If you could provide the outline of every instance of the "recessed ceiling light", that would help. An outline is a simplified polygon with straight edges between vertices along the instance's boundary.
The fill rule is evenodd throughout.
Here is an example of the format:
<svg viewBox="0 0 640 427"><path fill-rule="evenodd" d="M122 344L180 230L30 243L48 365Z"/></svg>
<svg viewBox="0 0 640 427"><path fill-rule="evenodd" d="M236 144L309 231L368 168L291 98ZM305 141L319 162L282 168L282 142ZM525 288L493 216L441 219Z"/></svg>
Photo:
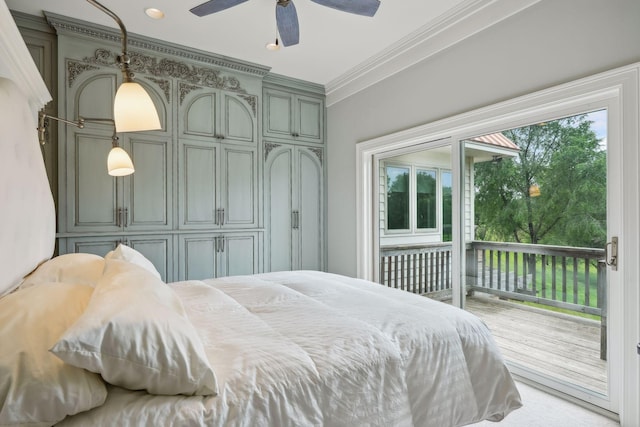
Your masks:
<svg viewBox="0 0 640 427"><path fill-rule="evenodd" d="M146 15L154 19L158 20L164 18L165 15L164 12L156 8L146 8L145 11Z"/></svg>

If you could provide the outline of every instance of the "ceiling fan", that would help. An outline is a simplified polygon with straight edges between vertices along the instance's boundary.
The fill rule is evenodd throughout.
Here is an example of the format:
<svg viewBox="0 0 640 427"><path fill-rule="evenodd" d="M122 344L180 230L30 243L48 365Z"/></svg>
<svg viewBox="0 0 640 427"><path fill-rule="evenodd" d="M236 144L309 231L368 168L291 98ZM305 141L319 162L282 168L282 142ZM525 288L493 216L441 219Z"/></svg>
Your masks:
<svg viewBox="0 0 640 427"><path fill-rule="evenodd" d="M276 5L276 17L277 27L284 46L291 46L299 43L299 26L296 9L292 0L277 0ZM371 17L374 16L380 4L380 0L311 0L315 3L349 13ZM191 9L192 13L200 17L215 13L224 10L242 3L248 0L210 0Z"/></svg>

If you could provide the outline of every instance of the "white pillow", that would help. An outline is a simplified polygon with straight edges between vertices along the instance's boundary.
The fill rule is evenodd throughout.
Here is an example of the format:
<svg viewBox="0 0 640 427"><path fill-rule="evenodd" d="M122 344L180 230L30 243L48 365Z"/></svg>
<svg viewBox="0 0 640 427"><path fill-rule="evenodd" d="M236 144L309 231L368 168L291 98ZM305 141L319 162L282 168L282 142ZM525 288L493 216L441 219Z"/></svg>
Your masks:
<svg viewBox="0 0 640 427"><path fill-rule="evenodd" d="M202 342L186 314L179 298L169 286L142 268L121 260L107 259L104 275L97 285L85 312L72 327L67 330L51 351L67 363L101 374L104 380L114 385L134 390L146 389L150 394L175 395L217 395L217 382L214 372L207 359Z"/></svg>
<svg viewBox="0 0 640 427"><path fill-rule="evenodd" d="M108 252L104 259L113 259L124 260L139 266L147 270L161 280L161 275L150 260L149 260L136 250L123 244L119 244L115 250Z"/></svg>
<svg viewBox="0 0 640 427"><path fill-rule="evenodd" d="M0 299L0 425L50 426L62 420L68 415L75 414L103 404L107 394L105 385L99 376L82 369L66 364L48 351L68 327L80 317L90 299L93 289L85 285L57 283L47 283L46 286L39 286L17 291Z"/></svg>
<svg viewBox="0 0 640 427"><path fill-rule="evenodd" d="M71 253L58 256L51 259L42 264L25 278L19 288L22 289L44 282L62 282L70 284L82 284L94 287L103 274L105 262L103 258L97 255L85 253Z"/></svg>

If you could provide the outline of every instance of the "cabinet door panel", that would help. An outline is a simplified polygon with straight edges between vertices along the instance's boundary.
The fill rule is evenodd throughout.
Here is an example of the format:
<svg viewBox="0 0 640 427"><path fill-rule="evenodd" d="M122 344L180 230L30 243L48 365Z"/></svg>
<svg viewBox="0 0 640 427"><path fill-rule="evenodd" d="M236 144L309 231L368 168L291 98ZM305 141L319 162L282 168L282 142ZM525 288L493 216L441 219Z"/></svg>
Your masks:
<svg viewBox="0 0 640 427"><path fill-rule="evenodd" d="M100 74L96 75L88 74L89 77L76 87L70 90L70 94L74 99L75 111L73 111L73 120L79 117L100 118L113 118L113 108L114 98L117 86L116 74ZM92 126L100 126L113 129L111 124L92 124Z"/></svg>
<svg viewBox="0 0 640 427"><path fill-rule="evenodd" d="M232 142L255 143L255 127L252 113L250 109L239 99L230 95L224 95L224 99L223 136L226 141Z"/></svg>
<svg viewBox="0 0 640 427"><path fill-rule="evenodd" d="M170 228L169 209L171 197L171 183L168 176L170 169L168 144L166 141L141 138L135 134L130 139L131 155L136 169L135 173L126 179L129 184L129 190L127 206L129 217L126 225L135 228Z"/></svg>
<svg viewBox="0 0 640 427"><path fill-rule="evenodd" d="M217 159L217 146L183 143L183 164L181 192L182 205L181 216L181 226L192 227L217 225L216 204L216 197L217 185L216 181Z"/></svg>
<svg viewBox="0 0 640 427"><path fill-rule="evenodd" d="M228 235L224 237L224 261L223 270L218 273L224 276L245 275L258 273L258 266L256 248L256 235Z"/></svg>
<svg viewBox="0 0 640 427"><path fill-rule="evenodd" d="M162 277L162 280L166 282L172 279L172 267L171 263L172 255L168 238L161 237L156 239L155 238L134 238L128 239L127 244L134 249L138 251L146 258L152 262Z"/></svg>
<svg viewBox="0 0 640 427"><path fill-rule="evenodd" d="M199 280L216 277L216 259L218 255L217 250L217 236L205 236L203 237L186 237L182 239L182 263L181 280Z"/></svg>
<svg viewBox="0 0 640 427"><path fill-rule="evenodd" d="M257 205L257 175L256 150L246 150L223 147L224 153L224 181L223 185L224 197L222 204L225 210L224 228L244 228L257 226L257 218L258 214Z"/></svg>
<svg viewBox="0 0 640 427"><path fill-rule="evenodd" d="M299 135L299 139L311 142L323 142L323 115L324 109L322 101L314 98L302 97L297 97L297 109L299 113L297 118L298 122Z"/></svg>
<svg viewBox="0 0 640 427"><path fill-rule="evenodd" d="M266 247L266 271L274 271L291 270L293 266L292 251L292 187L293 183L292 179L293 155L292 148L280 148L272 151L267 159L265 189L267 193L265 200L265 225L267 230Z"/></svg>
<svg viewBox="0 0 640 427"><path fill-rule="evenodd" d="M298 196L300 216L298 229L300 236L299 240L300 244L299 253L300 260L299 269L321 270L323 266L323 245L322 241L323 231L322 217L323 185L323 178L322 167L316 152L300 149L299 154L299 175L298 180L300 184Z"/></svg>
<svg viewBox="0 0 640 427"><path fill-rule="evenodd" d="M217 93L207 93L209 94L199 95L188 104L185 110L183 120L183 132L186 134L200 136L215 137L217 133L216 124L217 110Z"/></svg>
<svg viewBox="0 0 640 427"><path fill-rule="evenodd" d="M75 183L74 193L67 195L71 197L69 211L69 228L79 230L86 229L90 227L113 231L118 229L117 224L118 191L116 178L107 174L106 160L112 145L110 137L76 133L74 152L67 158L75 163L67 168L68 180Z"/></svg>
<svg viewBox="0 0 640 427"><path fill-rule="evenodd" d="M117 238L114 237L105 239L104 238L86 239L69 239L66 253L85 253L94 254L103 257L109 252L115 249L119 243Z"/></svg>
<svg viewBox="0 0 640 427"><path fill-rule="evenodd" d="M291 138L293 131L293 125L292 121L293 113L292 96L286 93L275 91L265 91L266 103L264 125L264 131L267 136Z"/></svg>

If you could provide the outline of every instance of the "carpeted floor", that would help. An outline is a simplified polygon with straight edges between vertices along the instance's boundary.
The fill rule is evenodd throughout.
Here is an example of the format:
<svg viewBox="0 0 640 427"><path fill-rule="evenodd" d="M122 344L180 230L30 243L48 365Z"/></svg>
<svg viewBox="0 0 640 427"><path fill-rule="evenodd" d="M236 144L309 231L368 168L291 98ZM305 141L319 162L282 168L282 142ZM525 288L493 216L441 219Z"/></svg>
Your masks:
<svg viewBox="0 0 640 427"><path fill-rule="evenodd" d="M517 381L517 385L523 400L523 407L511 413L500 423L486 421L470 425L474 427L619 427L619 423L606 417L554 396Z"/></svg>

